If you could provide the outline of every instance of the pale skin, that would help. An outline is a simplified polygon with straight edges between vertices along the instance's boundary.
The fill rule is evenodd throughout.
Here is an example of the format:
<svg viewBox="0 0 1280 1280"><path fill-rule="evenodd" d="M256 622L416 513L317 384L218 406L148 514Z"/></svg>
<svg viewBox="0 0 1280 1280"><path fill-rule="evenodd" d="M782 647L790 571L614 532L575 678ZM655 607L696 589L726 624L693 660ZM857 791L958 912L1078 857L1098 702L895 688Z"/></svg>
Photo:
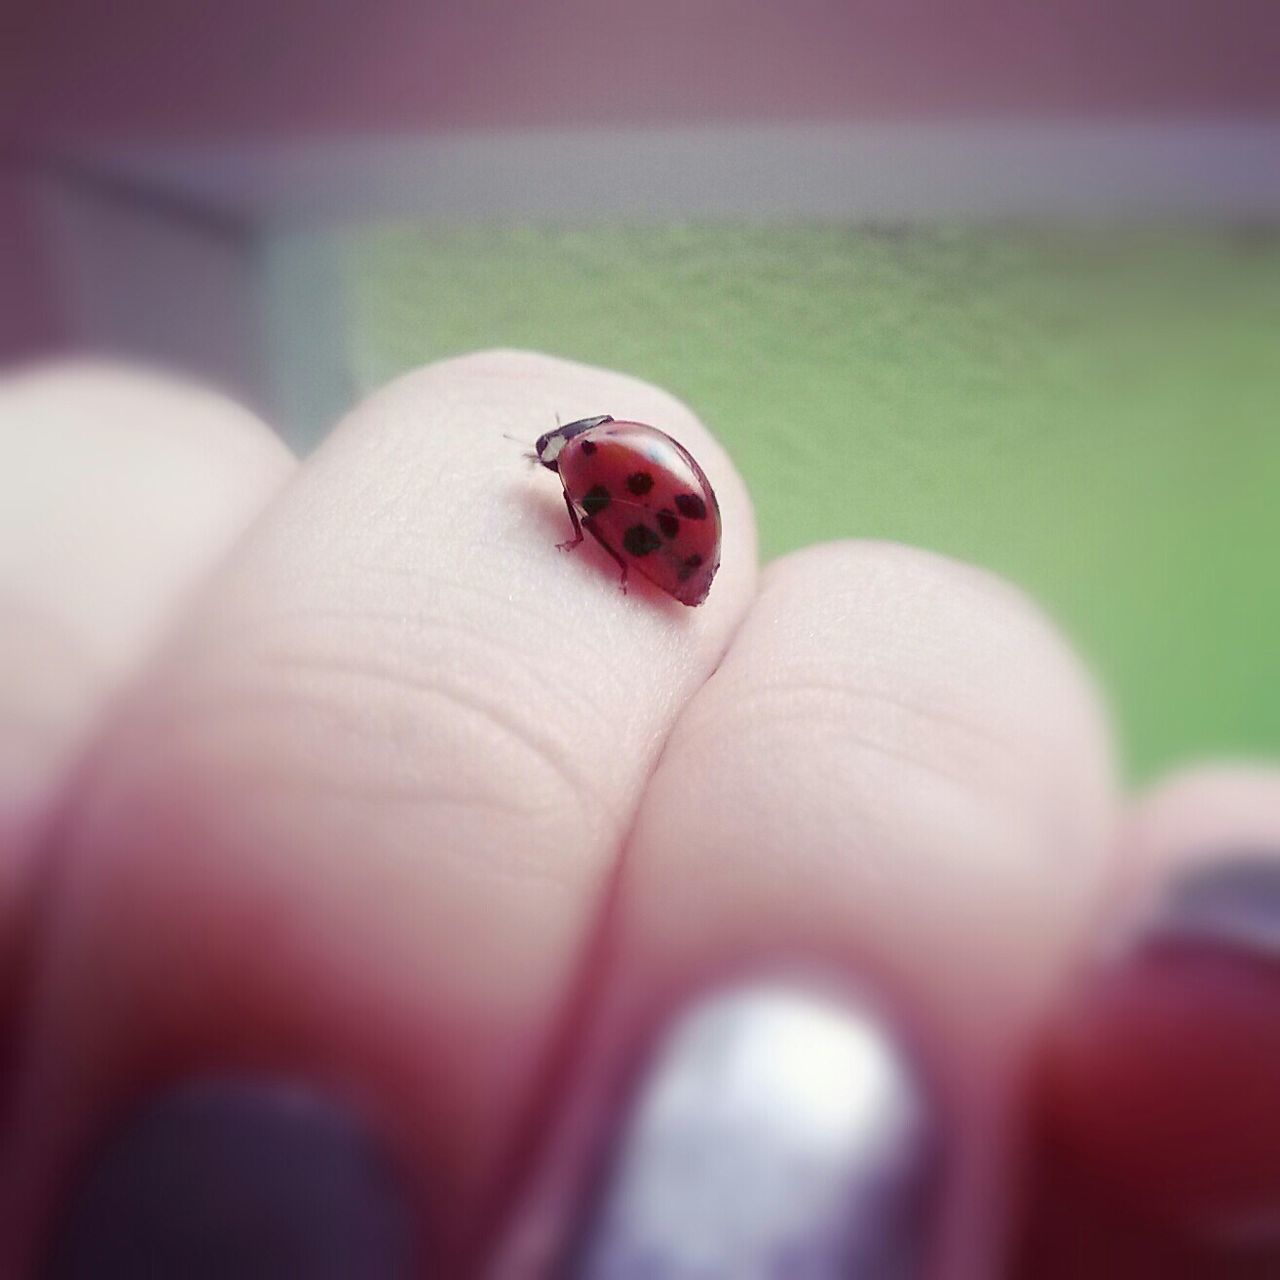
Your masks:
<svg viewBox="0 0 1280 1280"><path fill-rule="evenodd" d="M53 1218L69 1172L114 1113L161 1077L240 1067L291 1075L347 1099L392 1148L438 1247L465 1258L481 1239L508 1247L527 1202L573 1217L574 1110L590 1113L594 1084L690 991L727 973L766 965L813 966L876 993L912 1031L949 1111L954 1152L941 1254L946 1276L991 1275L1022 1179L1017 1140L1023 1070L1080 957L1183 859L1246 843L1280 850L1280 779L1267 769L1194 769L1138 797L1120 793L1105 711L1088 671L1033 603L995 576L924 551L857 540L809 548L757 570L752 507L730 459L688 409L661 391L618 374L524 353L483 353L412 372L354 409L310 460L294 462L266 426L224 400L149 376L104 369L47 369L0 393L0 611L9 652L0 664L0 906L7 1137L0 1176L0 1274L21 1274ZM600 412L662 426L703 463L723 509L723 564L706 604L687 610L634 576L624 597L615 566L590 540L560 555L566 520L559 483L506 439Z"/></svg>

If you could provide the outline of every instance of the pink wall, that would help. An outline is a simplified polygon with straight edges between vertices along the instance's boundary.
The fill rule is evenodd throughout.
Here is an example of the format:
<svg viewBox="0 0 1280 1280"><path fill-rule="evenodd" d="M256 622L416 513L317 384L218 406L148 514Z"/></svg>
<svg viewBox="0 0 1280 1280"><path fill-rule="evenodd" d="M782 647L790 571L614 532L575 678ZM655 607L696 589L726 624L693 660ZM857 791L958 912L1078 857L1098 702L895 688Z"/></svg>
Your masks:
<svg viewBox="0 0 1280 1280"><path fill-rule="evenodd" d="M0 22L0 85L10 100L9 121L29 136L178 138L436 130L458 127L906 117L1273 114L1280 110L1280 7L1272 0L661 0L335 0L324 4L291 0L224 0L211 4L150 0L43 0Z"/></svg>
<svg viewBox="0 0 1280 1280"><path fill-rule="evenodd" d="M76 333L50 248L49 199L32 195L40 183L6 158L6 142L36 155L50 144L73 154L99 144L411 135L462 129L761 122L1073 118L1276 117L1280 112L1280 0L214 0L0 0L0 356L47 348Z"/></svg>
<svg viewBox="0 0 1280 1280"><path fill-rule="evenodd" d="M53 348L66 336L57 303L58 292L49 245L48 230L40 216L36 183L4 167L0 167L0 356L22 358Z"/></svg>

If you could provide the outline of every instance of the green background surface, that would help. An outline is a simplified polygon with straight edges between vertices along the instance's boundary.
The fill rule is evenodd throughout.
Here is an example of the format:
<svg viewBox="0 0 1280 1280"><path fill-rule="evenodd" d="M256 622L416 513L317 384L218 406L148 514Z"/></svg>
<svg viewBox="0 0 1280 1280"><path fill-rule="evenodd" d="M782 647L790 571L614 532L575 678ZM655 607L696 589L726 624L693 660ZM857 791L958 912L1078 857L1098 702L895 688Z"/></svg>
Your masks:
<svg viewBox="0 0 1280 1280"><path fill-rule="evenodd" d="M345 338L359 390L431 358L499 344L533 348L627 371L667 387L690 403L733 453L756 501L763 558L845 535L902 540L984 564L1023 585L1056 617L1097 669L1113 700L1129 772L1138 778L1202 754L1280 754L1280 238L1273 229L1079 230L818 225L775 227L381 229L349 236L342 250Z"/></svg>

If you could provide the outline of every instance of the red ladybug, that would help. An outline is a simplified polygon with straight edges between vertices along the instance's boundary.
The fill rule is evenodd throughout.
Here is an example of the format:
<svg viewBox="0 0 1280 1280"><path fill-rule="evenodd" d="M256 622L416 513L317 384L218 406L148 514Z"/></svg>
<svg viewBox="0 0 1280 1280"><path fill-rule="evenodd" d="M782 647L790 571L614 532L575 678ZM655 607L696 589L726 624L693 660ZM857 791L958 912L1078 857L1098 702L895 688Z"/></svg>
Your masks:
<svg viewBox="0 0 1280 1280"><path fill-rule="evenodd" d="M534 459L559 475L575 536L559 546L566 550L581 544L585 527L620 566L624 593L630 566L685 605L696 606L704 602L720 563L721 523L717 500L705 473L687 450L672 438L652 426L604 415L580 420L540 436L535 445Z"/></svg>

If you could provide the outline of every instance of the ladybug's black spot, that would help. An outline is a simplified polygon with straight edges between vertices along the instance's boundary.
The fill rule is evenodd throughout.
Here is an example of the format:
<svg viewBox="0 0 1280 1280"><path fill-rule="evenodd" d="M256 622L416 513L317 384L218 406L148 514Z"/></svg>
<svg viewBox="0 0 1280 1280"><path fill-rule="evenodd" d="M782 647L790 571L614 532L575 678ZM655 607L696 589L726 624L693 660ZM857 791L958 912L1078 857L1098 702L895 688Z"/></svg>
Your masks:
<svg viewBox="0 0 1280 1280"><path fill-rule="evenodd" d="M703 558L700 554L694 553L686 558L677 575L680 582L685 582L692 576L695 570L703 564Z"/></svg>
<svg viewBox="0 0 1280 1280"><path fill-rule="evenodd" d="M642 496L647 493L653 488L654 482L653 476L649 472L639 471L630 475L627 480L627 488L633 495Z"/></svg>
<svg viewBox="0 0 1280 1280"><path fill-rule="evenodd" d="M623 537L623 546L628 553L636 557L646 556L661 546L661 540L655 532L649 526L642 524L636 524L627 529Z"/></svg>
<svg viewBox="0 0 1280 1280"><path fill-rule="evenodd" d="M668 510L662 510L657 517L657 523L663 535L668 539L673 539L677 536L679 529L679 522L675 515Z"/></svg>
<svg viewBox="0 0 1280 1280"><path fill-rule="evenodd" d="M589 517L595 516L610 505L611 497L606 487L602 484L598 484L584 494L579 504Z"/></svg>
<svg viewBox="0 0 1280 1280"><path fill-rule="evenodd" d="M580 450L584 456L592 456L597 450L597 446L594 442L587 440L581 441Z"/></svg>
<svg viewBox="0 0 1280 1280"><path fill-rule="evenodd" d="M705 503L699 495L693 494L678 494L675 498L675 504L680 514L689 519L702 520L706 518L707 512Z"/></svg>

